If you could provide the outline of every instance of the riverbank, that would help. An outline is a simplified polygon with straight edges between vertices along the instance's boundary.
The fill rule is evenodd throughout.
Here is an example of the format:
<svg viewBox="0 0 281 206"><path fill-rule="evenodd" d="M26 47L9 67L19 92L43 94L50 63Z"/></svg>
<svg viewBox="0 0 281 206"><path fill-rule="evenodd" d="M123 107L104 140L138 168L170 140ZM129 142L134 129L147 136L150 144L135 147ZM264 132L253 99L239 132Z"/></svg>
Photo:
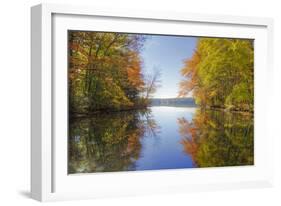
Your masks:
<svg viewBox="0 0 281 206"><path fill-rule="evenodd" d="M146 106L140 107L140 106L138 107L133 107L123 108L118 110L110 109L103 109L87 112L77 112L73 111L69 113L69 116L72 118L77 118L93 116L93 115L106 114L122 112L139 111L144 111L148 109L150 107Z"/></svg>
<svg viewBox="0 0 281 206"><path fill-rule="evenodd" d="M206 106L205 108L201 107L204 111L204 109L209 110L214 110L221 111L225 112L238 113L246 115L254 115L254 111L252 110L244 110L240 108L232 108L234 107L230 108L225 107L213 106Z"/></svg>

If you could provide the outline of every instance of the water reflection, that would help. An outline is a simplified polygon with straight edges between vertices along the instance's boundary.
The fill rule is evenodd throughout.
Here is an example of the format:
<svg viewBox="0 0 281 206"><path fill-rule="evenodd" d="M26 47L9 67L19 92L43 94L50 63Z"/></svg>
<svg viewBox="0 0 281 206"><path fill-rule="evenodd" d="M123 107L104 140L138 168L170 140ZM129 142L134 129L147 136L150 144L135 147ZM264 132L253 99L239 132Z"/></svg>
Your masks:
<svg viewBox="0 0 281 206"><path fill-rule="evenodd" d="M253 116L219 111L204 111L195 108L173 107L153 107L148 110L97 114L86 118L79 118L71 119L69 124L68 169L69 174L79 173L123 171L146 170L187 168L198 167L234 166L243 165L252 165L254 162Z"/></svg>
<svg viewBox="0 0 281 206"><path fill-rule="evenodd" d="M141 147L141 139L145 136L156 136L159 131L159 129L151 114L151 110L143 110L145 111L129 112L122 112L97 114L88 118L71 119L70 122L68 158L69 157L68 173L106 172L111 171L135 170L135 161L139 159Z"/></svg>
<svg viewBox="0 0 281 206"><path fill-rule="evenodd" d="M253 165L254 161L254 142L253 135L254 137L253 116L248 114L246 115L235 113L216 111L205 111L198 109L193 117L192 121L188 121L183 117L178 119L179 131L182 137L182 144L186 153L191 156L196 167L209 167L228 166L249 165Z"/></svg>

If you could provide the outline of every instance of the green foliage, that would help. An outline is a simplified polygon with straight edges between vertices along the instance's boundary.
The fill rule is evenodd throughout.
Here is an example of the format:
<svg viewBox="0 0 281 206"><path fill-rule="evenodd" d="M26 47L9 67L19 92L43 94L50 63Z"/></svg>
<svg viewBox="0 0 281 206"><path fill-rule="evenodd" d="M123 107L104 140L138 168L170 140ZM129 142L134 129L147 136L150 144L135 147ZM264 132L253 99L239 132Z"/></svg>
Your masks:
<svg viewBox="0 0 281 206"><path fill-rule="evenodd" d="M139 54L140 49L144 40L143 36L126 34L113 33L93 32L69 31L69 71L69 104L71 113L87 113L102 110L118 110L133 107L140 102L142 92L144 92L144 79L142 73L142 65Z"/></svg>
<svg viewBox="0 0 281 206"><path fill-rule="evenodd" d="M254 79L253 75L254 73L254 55L253 40L214 38L200 38L197 43L197 47L191 59L186 60L182 73L185 78L181 83L181 87L180 94L185 95L192 90L197 103L204 107L206 106L213 107L229 108L237 110L253 111Z"/></svg>

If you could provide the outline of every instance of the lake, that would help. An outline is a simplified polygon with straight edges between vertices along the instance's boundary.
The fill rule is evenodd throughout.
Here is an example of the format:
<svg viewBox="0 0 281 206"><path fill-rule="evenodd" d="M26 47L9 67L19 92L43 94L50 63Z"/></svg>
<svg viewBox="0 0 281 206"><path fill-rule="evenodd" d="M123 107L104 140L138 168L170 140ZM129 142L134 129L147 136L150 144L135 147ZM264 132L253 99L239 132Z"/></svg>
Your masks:
<svg viewBox="0 0 281 206"><path fill-rule="evenodd" d="M236 166L249 165L254 165L254 132L253 115L209 110L205 111L195 107L173 107L155 106L145 110L103 113L81 118L71 118L69 124L68 157L68 174L83 173L125 171L151 170L208 167Z"/></svg>

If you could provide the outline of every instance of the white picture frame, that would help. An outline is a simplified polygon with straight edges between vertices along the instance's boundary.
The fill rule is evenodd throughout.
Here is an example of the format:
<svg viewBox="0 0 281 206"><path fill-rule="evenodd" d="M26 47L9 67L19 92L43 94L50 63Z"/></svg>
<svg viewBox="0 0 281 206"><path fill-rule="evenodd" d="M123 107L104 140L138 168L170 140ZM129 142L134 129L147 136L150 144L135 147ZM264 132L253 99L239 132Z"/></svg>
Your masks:
<svg viewBox="0 0 281 206"><path fill-rule="evenodd" d="M268 18L192 14L186 13L165 13L89 7L51 4L41 4L31 8L31 46L32 52L31 67L31 92L32 96L31 103L31 195L35 200L44 201L78 199L140 194L200 191L219 189L233 189L253 187L268 187L273 185L273 138L270 134L267 124L267 114L266 110L271 105L264 96L266 89L270 89L273 69L272 50L273 40L273 20ZM95 30L161 34L179 34L199 36L254 38L256 43L255 48L255 165L243 167L213 168L170 170L135 172L118 172L103 174L68 176L66 170L67 149L66 144L67 125L65 121L67 117L66 75L67 50L65 33L68 29L87 30Z"/></svg>

